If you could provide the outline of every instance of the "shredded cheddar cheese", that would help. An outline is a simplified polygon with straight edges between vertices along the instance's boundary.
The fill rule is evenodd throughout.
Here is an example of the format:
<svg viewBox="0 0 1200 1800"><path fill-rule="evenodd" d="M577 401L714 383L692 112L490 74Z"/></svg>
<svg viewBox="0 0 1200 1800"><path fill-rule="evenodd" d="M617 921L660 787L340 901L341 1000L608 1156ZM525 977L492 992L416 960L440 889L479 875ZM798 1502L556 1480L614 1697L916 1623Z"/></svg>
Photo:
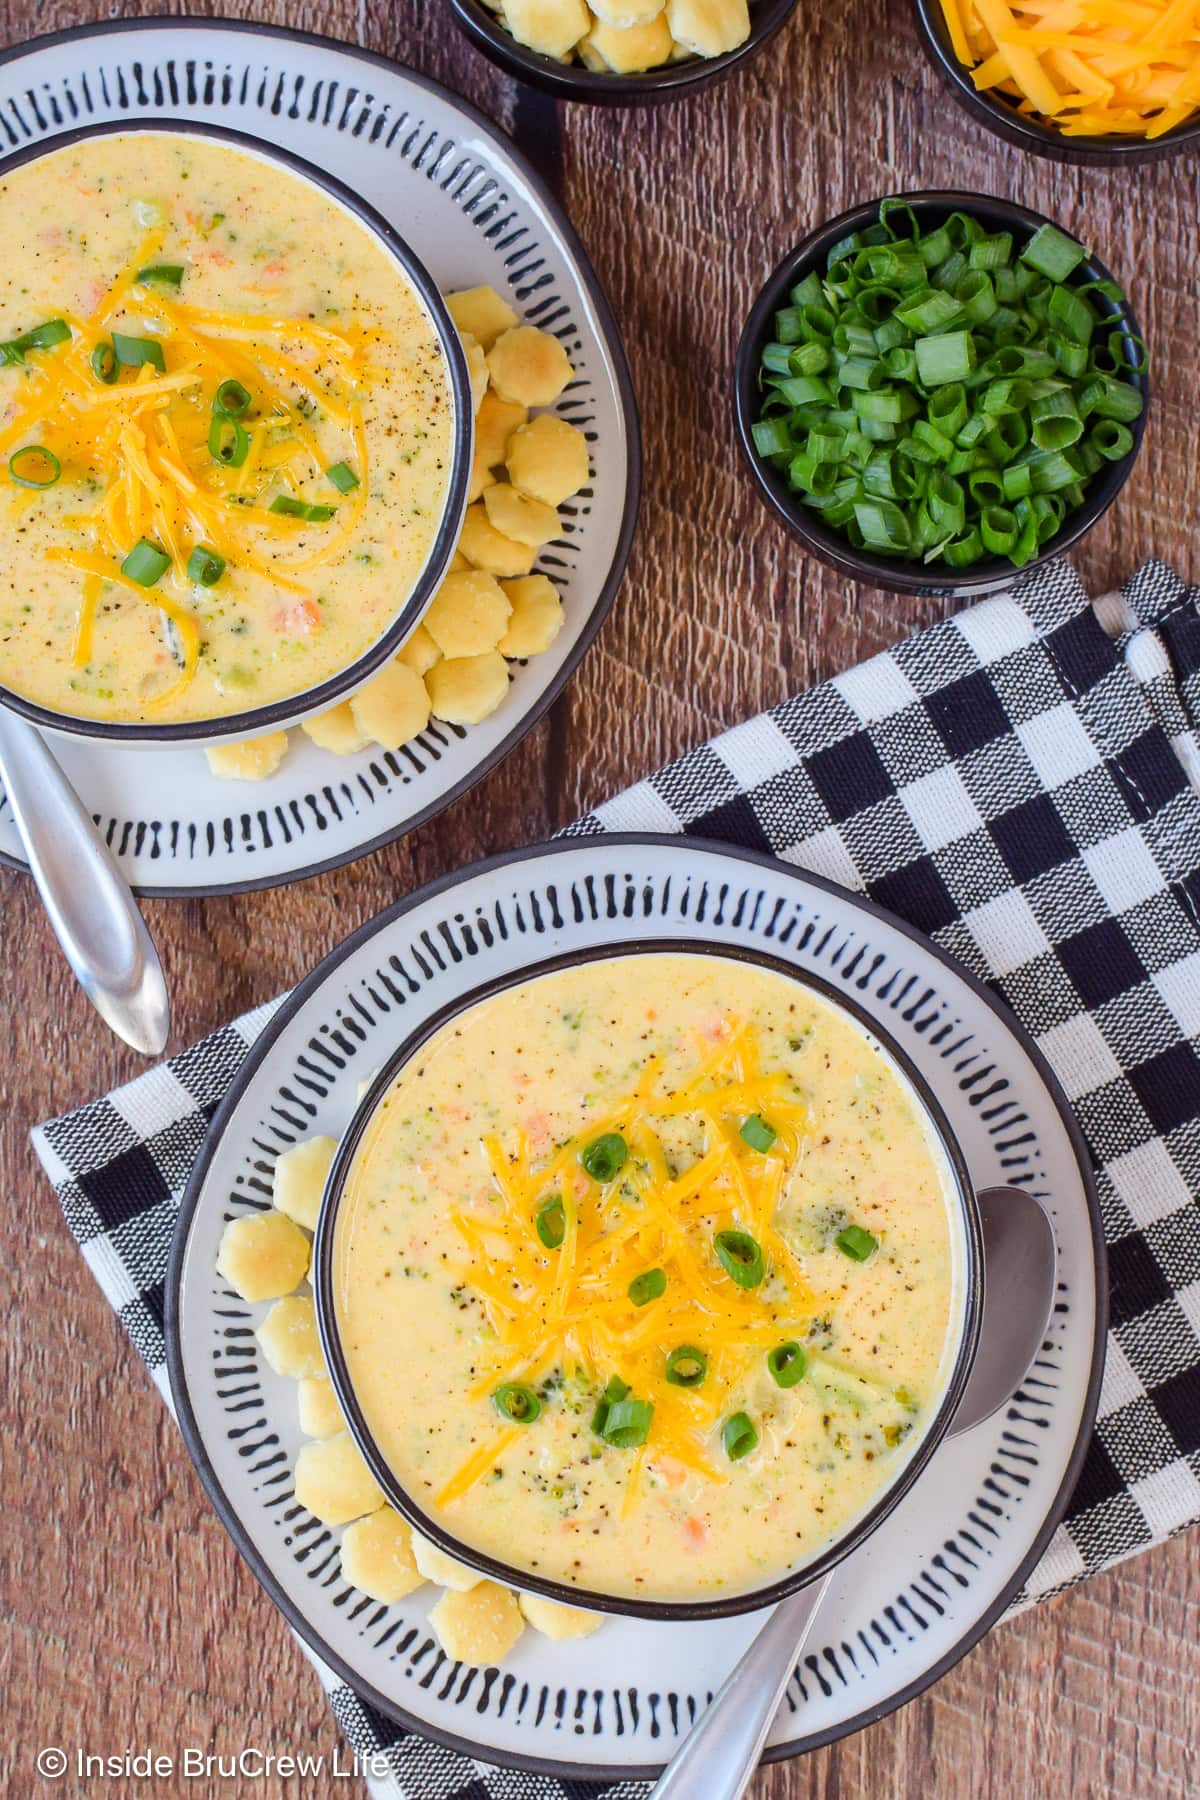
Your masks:
<svg viewBox="0 0 1200 1800"><path fill-rule="evenodd" d="M495 1359L471 1390L480 1398L501 1383L532 1382L553 1368L602 1381L614 1375L655 1410L647 1443L631 1462L624 1507L633 1510L646 1472L674 1463L713 1480L724 1479L705 1454L704 1439L731 1404L753 1361L821 1308L801 1264L772 1222L787 1173L799 1154L807 1116L783 1072L760 1073L753 1034L737 1027L682 1085L664 1090L658 1063L646 1066L626 1102L536 1166L522 1135L508 1148L492 1137L481 1141L493 1192L486 1210L460 1207L451 1215L465 1253L456 1274L483 1306L494 1340ZM713 1249L713 1233L728 1227L751 1234L762 1246L767 1272L759 1285L742 1287L726 1273ZM436 1497L442 1506L459 1498L493 1469L515 1436L512 1427L476 1449ZM630 1157L612 1181L596 1181L580 1164L587 1147L614 1130L623 1134ZM681 1344L700 1345L711 1362L703 1387L672 1386L666 1379L665 1349ZM664 1136L677 1120L688 1121L704 1144L689 1166L673 1174ZM562 1205L562 1237L553 1249L538 1235L537 1215L553 1199ZM630 1286L649 1270L663 1271L666 1291L642 1307L631 1297ZM769 1120L774 1137L767 1151L755 1151L739 1133L751 1114Z"/></svg>
<svg viewBox="0 0 1200 1800"><path fill-rule="evenodd" d="M1018 110L1053 124L1066 136L1160 137L1187 121L1200 106L1200 0L940 0L952 48L980 91L994 90L1017 103Z"/></svg>
<svg viewBox="0 0 1200 1800"><path fill-rule="evenodd" d="M364 359L373 335L352 325L339 332L305 319L268 318L189 307L136 277L163 247L165 228L153 229L87 318L67 317L70 340L25 354L21 402L0 435L0 453L41 446L59 461L62 480L94 495L94 503L58 515L73 539L46 554L84 576L72 664L82 669L92 657L96 619L106 585L133 592L162 615L165 673L144 697L151 710L175 696L193 679L202 650L188 561L193 550L204 544L232 571L245 567L311 604L308 577L344 550L360 526L369 487L368 449L361 400L371 381ZM243 384L251 400L232 426L237 448L227 464L214 453L210 439L219 388L228 380ZM122 563L143 538L170 559L163 576L146 587L122 574ZM113 330L155 347L151 359L116 365L116 376L106 382L92 356L114 355ZM289 517L269 510L276 493L330 510L328 518ZM346 496L330 486L325 471L351 457L357 485ZM13 488L16 504L38 504L41 495Z"/></svg>

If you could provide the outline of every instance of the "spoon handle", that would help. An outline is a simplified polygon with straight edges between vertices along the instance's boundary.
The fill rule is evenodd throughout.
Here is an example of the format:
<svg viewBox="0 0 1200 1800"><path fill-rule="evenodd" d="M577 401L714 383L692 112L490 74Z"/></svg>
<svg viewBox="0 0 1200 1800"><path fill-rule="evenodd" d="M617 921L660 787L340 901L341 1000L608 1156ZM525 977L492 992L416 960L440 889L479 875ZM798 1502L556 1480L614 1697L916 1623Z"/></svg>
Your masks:
<svg viewBox="0 0 1200 1800"><path fill-rule="evenodd" d="M49 920L70 965L93 1006L120 1038L147 1056L161 1053L169 1031L169 1004L164 976L153 942L128 885L81 802L38 732L6 707L0 705L0 776Z"/></svg>
<svg viewBox="0 0 1200 1800"><path fill-rule="evenodd" d="M738 1662L700 1720L685 1739L652 1792L649 1800L740 1800L757 1766L770 1726L831 1580L830 1574L783 1600Z"/></svg>

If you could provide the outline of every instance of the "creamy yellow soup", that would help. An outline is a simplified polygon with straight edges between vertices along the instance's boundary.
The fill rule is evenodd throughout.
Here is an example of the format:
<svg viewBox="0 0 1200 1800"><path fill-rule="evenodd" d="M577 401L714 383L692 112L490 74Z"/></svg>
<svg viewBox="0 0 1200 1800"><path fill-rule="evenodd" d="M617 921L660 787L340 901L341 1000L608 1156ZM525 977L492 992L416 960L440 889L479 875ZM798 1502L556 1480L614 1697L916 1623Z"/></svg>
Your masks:
<svg viewBox="0 0 1200 1800"><path fill-rule="evenodd" d="M99 136L22 166L0 180L0 341L0 683L54 710L101 720L161 723L213 719L305 693L357 660L395 619L427 562L445 510L452 456L453 402L448 368L430 318L410 280L369 231L324 192L275 164L219 141L164 131Z"/></svg>
<svg viewBox="0 0 1200 1800"><path fill-rule="evenodd" d="M334 1238L334 1298L350 1381L384 1456L416 1503L467 1545L537 1575L599 1594L682 1601L769 1583L843 1532L896 1477L937 1409L961 1333L963 1247L957 1197L948 1163L906 1078L847 1014L783 975L711 955L637 954L546 975L483 1002L442 1029L399 1073L371 1120L350 1171Z"/></svg>

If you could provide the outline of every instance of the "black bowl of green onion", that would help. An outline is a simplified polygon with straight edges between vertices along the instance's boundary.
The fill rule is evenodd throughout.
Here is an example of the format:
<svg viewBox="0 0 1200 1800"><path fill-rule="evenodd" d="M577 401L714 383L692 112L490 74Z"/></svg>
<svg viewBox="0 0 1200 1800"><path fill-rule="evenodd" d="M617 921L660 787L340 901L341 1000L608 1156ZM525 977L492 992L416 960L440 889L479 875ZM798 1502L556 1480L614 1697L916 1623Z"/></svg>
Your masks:
<svg viewBox="0 0 1200 1800"><path fill-rule="evenodd" d="M926 191L856 206L809 235L771 275L745 325L734 370L738 434L757 484L774 511L813 553L850 576L895 591L978 594L1008 585L1017 573L1068 549L1099 519L1124 485L1140 447L1148 402L1147 351L1120 286L1087 249L1048 220L1015 203L967 193Z"/></svg>

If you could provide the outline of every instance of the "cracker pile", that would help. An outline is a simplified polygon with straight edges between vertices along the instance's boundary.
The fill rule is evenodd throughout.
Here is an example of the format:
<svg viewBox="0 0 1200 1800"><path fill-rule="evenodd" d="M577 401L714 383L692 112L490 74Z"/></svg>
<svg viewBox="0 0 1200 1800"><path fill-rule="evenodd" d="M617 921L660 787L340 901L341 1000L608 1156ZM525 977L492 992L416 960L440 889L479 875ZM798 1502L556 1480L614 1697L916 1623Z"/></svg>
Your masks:
<svg viewBox="0 0 1200 1800"><path fill-rule="evenodd" d="M603 1622L602 1615L510 1589L487 1580L418 1533L388 1504L345 1425L323 1358L310 1288L311 1240L336 1143L322 1135L296 1145L277 1158L271 1210L240 1216L226 1224L217 1255L217 1272L248 1305L273 1301L255 1334L264 1358L276 1374L296 1380L300 1429L308 1440L297 1456L294 1477L295 1499L327 1527L344 1529L340 1545L341 1572L348 1583L375 1601L390 1605L430 1582L444 1590L429 1612L429 1622L448 1658L471 1666L496 1666L514 1647L527 1624L554 1641L588 1636Z"/></svg>
<svg viewBox="0 0 1200 1800"><path fill-rule="evenodd" d="M747 0L586 0L501 0L485 0L517 42L556 60L569 63L577 59L589 70L601 73L632 74L691 57L712 58L732 51L747 39L750 29Z"/></svg>
<svg viewBox="0 0 1200 1800"><path fill-rule="evenodd" d="M553 405L572 378L573 369L557 337L525 323L493 288L483 286L448 294L445 299L466 351L475 411L475 449L468 496L470 502L450 569L424 617L397 656L352 697L300 726L318 747L343 756L376 745L394 751L424 730L432 716L458 726L475 725L499 708L509 689L508 661L528 659L549 648L563 625L563 606L550 578L533 570L540 549L562 534L557 508L589 481L588 442L576 427L544 409ZM283 731L206 750L211 772L225 779L262 780L278 769L289 743Z"/></svg>

